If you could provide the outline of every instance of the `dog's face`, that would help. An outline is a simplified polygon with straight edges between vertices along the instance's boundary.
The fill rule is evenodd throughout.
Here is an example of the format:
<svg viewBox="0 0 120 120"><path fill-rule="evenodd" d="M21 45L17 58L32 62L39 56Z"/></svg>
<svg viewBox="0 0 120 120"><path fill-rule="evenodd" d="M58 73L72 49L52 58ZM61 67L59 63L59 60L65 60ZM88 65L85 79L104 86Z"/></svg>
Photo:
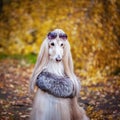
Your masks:
<svg viewBox="0 0 120 120"><path fill-rule="evenodd" d="M48 49L49 55L49 57L50 59L55 61L58 62L62 61L62 60L64 53L64 49L65 43L67 39L67 36L61 29L57 29L49 33L47 37L48 37L49 51Z"/></svg>

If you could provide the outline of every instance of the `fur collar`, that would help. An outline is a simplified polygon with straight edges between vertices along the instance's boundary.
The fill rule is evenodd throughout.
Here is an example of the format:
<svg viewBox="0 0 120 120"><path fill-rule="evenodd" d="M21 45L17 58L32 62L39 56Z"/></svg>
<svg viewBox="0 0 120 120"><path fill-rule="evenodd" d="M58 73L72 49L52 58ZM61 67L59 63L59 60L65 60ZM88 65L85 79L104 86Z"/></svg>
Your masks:
<svg viewBox="0 0 120 120"><path fill-rule="evenodd" d="M42 90L50 94L51 94L56 97L67 98L71 98L75 96L74 87L74 86L71 80L67 76L61 77L63 76L58 76L54 74L47 72L42 72L38 75L36 85Z"/></svg>

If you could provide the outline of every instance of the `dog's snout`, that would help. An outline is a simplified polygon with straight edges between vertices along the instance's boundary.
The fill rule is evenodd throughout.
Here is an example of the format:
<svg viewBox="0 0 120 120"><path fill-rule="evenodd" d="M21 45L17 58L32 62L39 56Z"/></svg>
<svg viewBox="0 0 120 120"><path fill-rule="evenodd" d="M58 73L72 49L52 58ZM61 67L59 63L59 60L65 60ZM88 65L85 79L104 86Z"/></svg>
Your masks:
<svg viewBox="0 0 120 120"><path fill-rule="evenodd" d="M57 62L60 62L62 59L59 54L56 59Z"/></svg>

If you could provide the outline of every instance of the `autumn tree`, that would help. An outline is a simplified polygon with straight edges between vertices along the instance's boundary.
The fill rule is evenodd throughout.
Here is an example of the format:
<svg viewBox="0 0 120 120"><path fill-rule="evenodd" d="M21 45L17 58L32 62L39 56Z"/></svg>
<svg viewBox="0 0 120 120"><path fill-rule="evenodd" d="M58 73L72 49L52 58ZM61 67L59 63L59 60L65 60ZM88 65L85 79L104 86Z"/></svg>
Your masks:
<svg viewBox="0 0 120 120"><path fill-rule="evenodd" d="M1 53L10 54L26 54L33 53L37 54L39 50L39 46L44 39L46 35L51 29L56 28L61 28L68 34L68 38L70 42L75 64L76 71L79 75L90 78L95 77L101 78L101 77L106 75L119 73L120 69L120 20L119 22L120 16L120 2L117 0L93 0L87 1L89 0L81 1L63 1L53 0L51 3L47 0L40 1L38 0L25 0L24 2L19 0L2 0L0 3L1 8L0 11L1 12L0 19L0 47L1 45L0 51Z"/></svg>

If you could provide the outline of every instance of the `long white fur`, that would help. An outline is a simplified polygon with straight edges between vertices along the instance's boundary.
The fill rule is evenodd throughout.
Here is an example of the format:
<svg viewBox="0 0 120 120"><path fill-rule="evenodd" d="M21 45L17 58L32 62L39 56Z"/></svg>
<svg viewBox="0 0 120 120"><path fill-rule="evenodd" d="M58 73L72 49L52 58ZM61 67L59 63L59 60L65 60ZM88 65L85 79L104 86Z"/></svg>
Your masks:
<svg viewBox="0 0 120 120"><path fill-rule="evenodd" d="M63 63L61 62L58 63L51 60L50 60L47 65L45 69L45 71L56 74L56 75L60 76L64 76L65 74L64 75L64 70Z"/></svg>
<svg viewBox="0 0 120 120"><path fill-rule="evenodd" d="M68 40L64 41L57 37L55 40L55 42L61 41L64 42L64 47L62 48L60 47L60 43L56 43L57 48L52 48L55 49L56 49L56 51L55 55L50 52L50 49L52 49L49 45L51 41L46 37L41 46L40 52L32 75L30 83L30 91L33 92L35 88L36 80L36 79L38 75L43 70L53 73L60 76L64 76L66 74L72 80L78 95L80 89L79 84L73 70L74 69L72 60L72 56L70 50L70 46ZM66 98L57 98L47 93L42 91L39 89L37 89L37 90L34 101L33 108L31 114L31 120L88 120L87 116L85 114L84 110L78 106L77 101L77 95L76 97L72 99ZM58 56L59 54L62 58L62 60L61 62L57 62L55 61L55 57ZM59 34L59 33L63 33L65 32L60 29L56 29L53 31Z"/></svg>

